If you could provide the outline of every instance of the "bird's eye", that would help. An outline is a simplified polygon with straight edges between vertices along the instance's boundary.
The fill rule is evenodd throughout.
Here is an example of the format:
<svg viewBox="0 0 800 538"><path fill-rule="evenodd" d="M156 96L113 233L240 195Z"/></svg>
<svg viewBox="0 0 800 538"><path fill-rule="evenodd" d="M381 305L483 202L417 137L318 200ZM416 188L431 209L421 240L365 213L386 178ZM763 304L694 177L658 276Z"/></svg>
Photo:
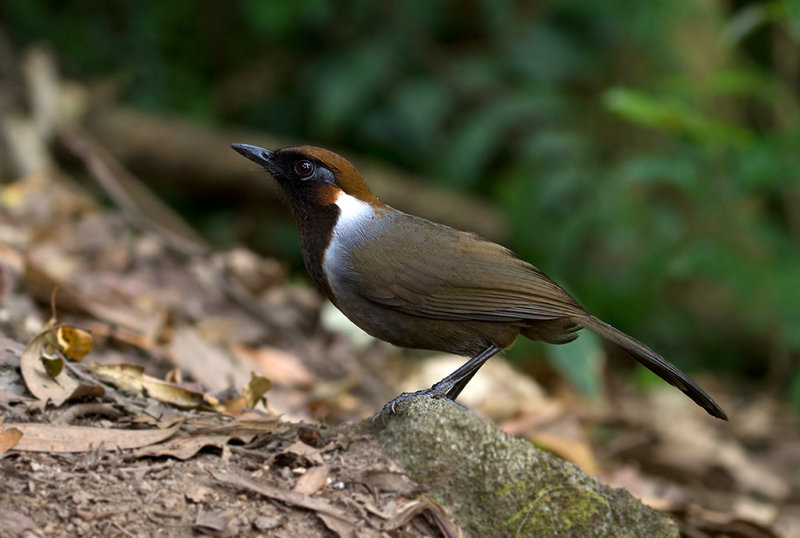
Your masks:
<svg viewBox="0 0 800 538"><path fill-rule="evenodd" d="M307 177L311 175L314 171L314 164L310 161L306 160L302 160L295 163L294 167L295 171L299 176L303 177Z"/></svg>

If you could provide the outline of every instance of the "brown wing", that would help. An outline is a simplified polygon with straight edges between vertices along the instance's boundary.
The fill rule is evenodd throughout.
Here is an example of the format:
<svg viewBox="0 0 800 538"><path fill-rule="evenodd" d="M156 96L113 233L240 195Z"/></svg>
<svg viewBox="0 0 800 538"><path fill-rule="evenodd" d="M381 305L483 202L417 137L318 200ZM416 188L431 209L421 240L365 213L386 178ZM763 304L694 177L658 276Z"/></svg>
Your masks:
<svg viewBox="0 0 800 538"><path fill-rule="evenodd" d="M474 236L409 216L403 216L403 236L384 236L378 241L371 241L361 248L350 252L352 267L362 267L368 258L369 265L377 270L367 276L352 271L352 283L366 299L412 315L449 320L510 321L541 321L545 323L533 323L522 333L531 338L556 343L566 342L574 337L573 331L582 326L600 335L629 352L642 364L679 389L714 416L727 420L726 414L714 400L681 371L640 342L590 315L565 291L540 271L517 257L507 249Z"/></svg>
<svg viewBox="0 0 800 538"><path fill-rule="evenodd" d="M403 225L391 229L403 229L403 236L385 234L380 238L350 252L351 268L368 266L378 270L368 275L353 275L360 294L366 299L408 314L438 319L453 320L507 321L516 320L546 320L584 314L583 308L565 291L540 271L505 248L472 235L407 215L399 215Z"/></svg>

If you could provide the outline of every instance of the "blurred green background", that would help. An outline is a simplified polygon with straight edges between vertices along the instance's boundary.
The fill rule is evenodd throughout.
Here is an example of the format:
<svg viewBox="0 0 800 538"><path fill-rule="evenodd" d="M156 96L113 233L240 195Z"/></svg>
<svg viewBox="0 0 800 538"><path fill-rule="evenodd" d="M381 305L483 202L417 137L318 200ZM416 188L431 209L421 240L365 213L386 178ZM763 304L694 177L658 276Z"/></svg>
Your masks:
<svg viewBox="0 0 800 538"><path fill-rule="evenodd" d="M800 122L800 8L788 1L647 0L453 1L198 0L187 2L1 0L0 21L15 46L46 42L57 52L67 77L113 80L124 101L137 107L186 116L210 125L240 125L291 138L380 158L452 189L470 191L495 204L511 221L510 247L567 286L592 312L647 342L681 367L725 373L730 379L759 378L800 406Z"/></svg>

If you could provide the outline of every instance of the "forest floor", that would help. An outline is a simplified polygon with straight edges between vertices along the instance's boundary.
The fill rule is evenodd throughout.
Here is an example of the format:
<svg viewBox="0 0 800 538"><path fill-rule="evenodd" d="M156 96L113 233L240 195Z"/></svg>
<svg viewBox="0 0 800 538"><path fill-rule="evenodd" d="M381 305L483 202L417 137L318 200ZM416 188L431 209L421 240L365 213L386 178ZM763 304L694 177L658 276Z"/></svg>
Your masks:
<svg viewBox="0 0 800 538"><path fill-rule="evenodd" d="M109 210L78 180L52 168L0 186L0 473L0 536L183 536L192 534L294 536L457 536L458 527L441 507L366 435L347 435L337 426L364 420L400 391L428 386L464 360L396 349L361 334L304 282L291 277L285 265L242 248L217 252L180 225L167 227L132 207ZM668 385L640 393L611 372L604 400L587 402L550 371L546 387L498 357L484 367L459 401L505 430L574 463L606 484L625 488L648 505L674 516L685 536L800 536L800 432L797 417L771 397L757 397L757 387L738 387L724 380L698 379L728 411L730 423L713 420ZM61 145L71 149L104 191L120 205L119 186L133 181L79 131L61 131Z"/></svg>

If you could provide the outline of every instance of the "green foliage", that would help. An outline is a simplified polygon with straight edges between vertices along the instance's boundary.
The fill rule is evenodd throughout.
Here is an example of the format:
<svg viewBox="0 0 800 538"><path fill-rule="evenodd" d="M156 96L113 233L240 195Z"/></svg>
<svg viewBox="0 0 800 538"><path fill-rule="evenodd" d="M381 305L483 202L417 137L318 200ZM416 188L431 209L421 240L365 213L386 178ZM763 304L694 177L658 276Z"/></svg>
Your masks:
<svg viewBox="0 0 800 538"><path fill-rule="evenodd" d="M20 43L48 39L67 60L68 71L116 78L126 99L139 106L182 113L207 121L240 123L324 145L346 147L377 155L454 188L470 189L494 200L509 217L513 230L510 246L572 289L591 311L645 341L682 366L694 364L746 374L762 374L776 355L800 356L800 208L798 89L795 78L800 30L798 11L789 1L723 3L665 0L643 2L576 0L542 2L413 0L404 2L296 0L179 3L5 0L0 7L6 31Z"/></svg>
<svg viewBox="0 0 800 538"><path fill-rule="evenodd" d="M708 145L717 144L730 145L742 148L751 140L751 133L748 129L726 122L709 118L696 108L671 96L664 98L653 97L644 93L621 88L607 90L604 96L604 103L608 109L633 123L668 133L687 137L697 143Z"/></svg>
<svg viewBox="0 0 800 538"><path fill-rule="evenodd" d="M591 333L583 332L577 340L560 346L549 346L547 350L549 359L555 368L585 396L591 399L598 399L602 394L602 368L604 364L602 357L602 339Z"/></svg>

